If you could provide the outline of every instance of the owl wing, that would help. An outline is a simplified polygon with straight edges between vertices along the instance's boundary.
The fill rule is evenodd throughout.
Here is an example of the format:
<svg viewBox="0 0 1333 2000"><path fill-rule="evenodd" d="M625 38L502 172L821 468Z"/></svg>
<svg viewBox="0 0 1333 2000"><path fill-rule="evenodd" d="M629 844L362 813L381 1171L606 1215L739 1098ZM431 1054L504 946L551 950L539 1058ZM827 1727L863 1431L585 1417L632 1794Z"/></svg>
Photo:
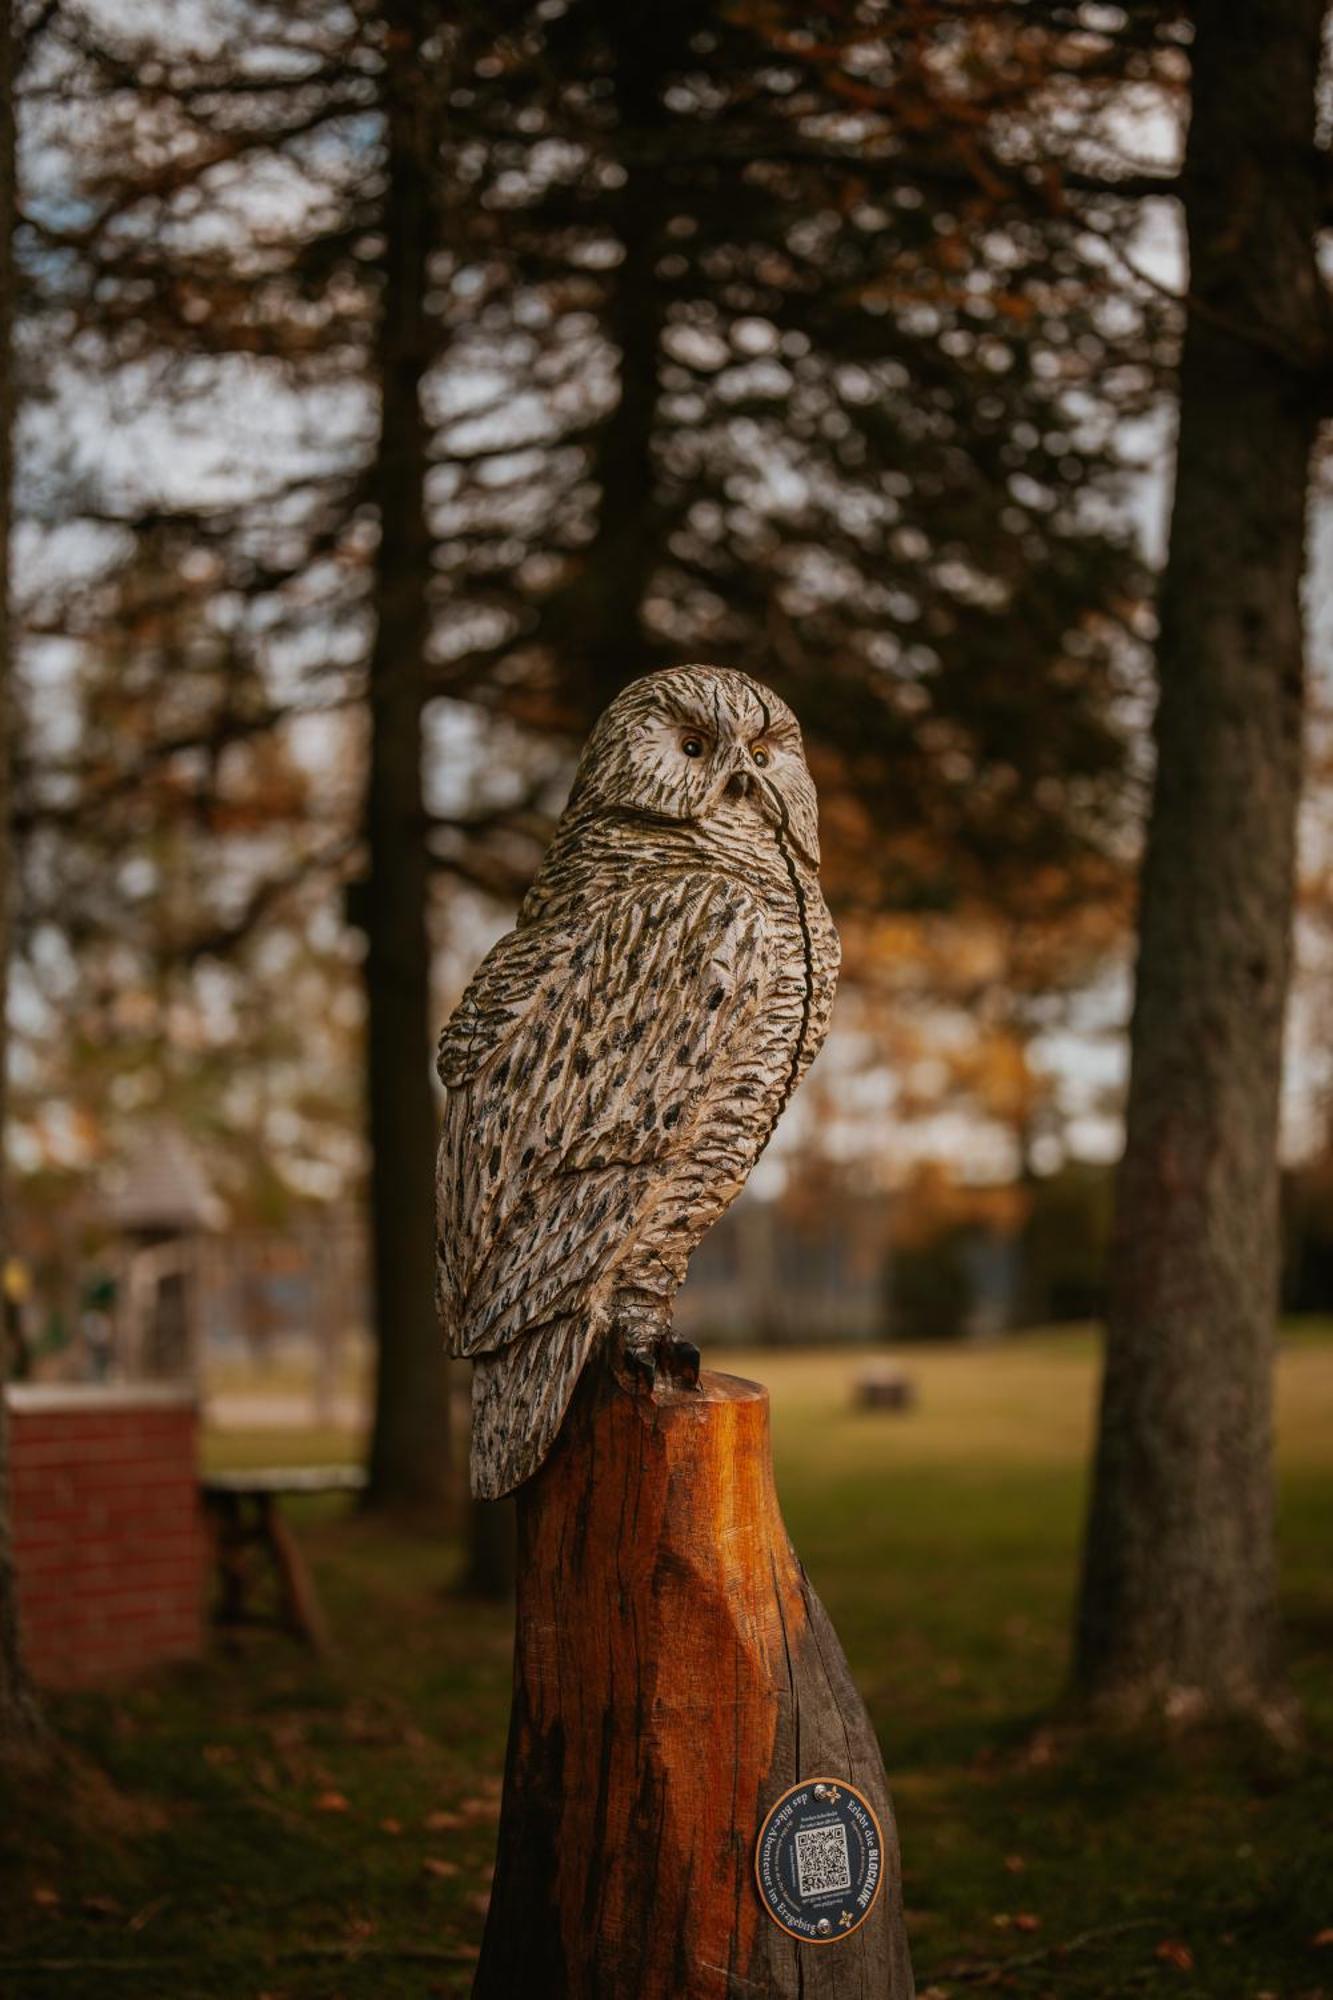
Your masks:
<svg viewBox="0 0 1333 2000"><path fill-rule="evenodd" d="M440 1302L447 1335L455 1354L487 1354L565 1318L586 1317L660 1197L674 1157L688 1153L704 1111L715 1110L718 1091L732 1093L737 1128L757 1123L768 1078L742 1055L767 991L765 912L743 884L726 877L676 874L518 929L499 942L483 963L440 1039L439 1069L447 1094L438 1176Z"/></svg>

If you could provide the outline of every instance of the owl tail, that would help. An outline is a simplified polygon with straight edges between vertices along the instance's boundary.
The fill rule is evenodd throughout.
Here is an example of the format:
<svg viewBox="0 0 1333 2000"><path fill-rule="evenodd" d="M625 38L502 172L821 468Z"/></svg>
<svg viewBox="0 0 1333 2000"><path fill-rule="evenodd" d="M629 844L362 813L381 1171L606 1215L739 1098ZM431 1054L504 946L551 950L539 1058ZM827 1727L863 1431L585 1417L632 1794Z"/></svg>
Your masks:
<svg viewBox="0 0 1333 2000"><path fill-rule="evenodd" d="M472 1398L471 1489L477 1499L499 1499L536 1473L551 1448L602 1322L594 1315L557 1320L531 1332L520 1335L504 1349L475 1356Z"/></svg>

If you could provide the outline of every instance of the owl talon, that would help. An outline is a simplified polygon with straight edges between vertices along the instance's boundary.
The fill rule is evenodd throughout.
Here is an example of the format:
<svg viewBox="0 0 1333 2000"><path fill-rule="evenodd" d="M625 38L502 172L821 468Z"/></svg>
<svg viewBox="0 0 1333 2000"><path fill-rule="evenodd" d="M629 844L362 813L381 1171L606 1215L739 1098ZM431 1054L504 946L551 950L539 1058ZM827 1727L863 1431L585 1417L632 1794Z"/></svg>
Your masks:
<svg viewBox="0 0 1333 2000"><path fill-rule="evenodd" d="M700 1349L693 1343L685 1339L672 1338L663 1344L660 1357L663 1369L673 1381L684 1387L695 1388L699 1386L701 1362Z"/></svg>
<svg viewBox="0 0 1333 2000"><path fill-rule="evenodd" d="M653 1349L630 1345L628 1341L622 1348L622 1359L631 1384L635 1389L644 1388L651 1392L655 1385L657 1374L657 1355Z"/></svg>

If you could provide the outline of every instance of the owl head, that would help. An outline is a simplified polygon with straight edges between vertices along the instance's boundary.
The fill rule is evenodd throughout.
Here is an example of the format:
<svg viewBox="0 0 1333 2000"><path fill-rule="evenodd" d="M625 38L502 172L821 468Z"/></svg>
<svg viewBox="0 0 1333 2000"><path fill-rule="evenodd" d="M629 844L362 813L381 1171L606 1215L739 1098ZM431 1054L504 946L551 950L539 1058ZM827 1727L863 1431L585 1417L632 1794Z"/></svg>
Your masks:
<svg viewBox="0 0 1333 2000"><path fill-rule="evenodd" d="M798 722L789 707L770 690L740 672L704 665L690 665L653 673L628 685L603 712L585 746L570 799L570 810L620 810L703 827L724 816L734 826L738 812L750 811L793 847L810 868L819 866L816 791L805 760Z"/></svg>

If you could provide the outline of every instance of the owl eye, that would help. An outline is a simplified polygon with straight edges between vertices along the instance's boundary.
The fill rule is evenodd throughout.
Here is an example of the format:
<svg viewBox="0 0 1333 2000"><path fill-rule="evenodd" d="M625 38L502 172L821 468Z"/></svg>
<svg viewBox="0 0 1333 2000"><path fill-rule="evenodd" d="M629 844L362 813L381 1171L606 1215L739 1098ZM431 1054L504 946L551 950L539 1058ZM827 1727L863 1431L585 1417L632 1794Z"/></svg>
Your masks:
<svg viewBox="0 0 1333 2000"><path fill-rule="evenodd" d="M771 753L768 748L759 744L752 749L752 759L755 765L760 768L766 768L771 760Z"/></svg>
<svg viewBox="0 0 1333 2000"><path fill-rule="evenodd" d="M680 746L683 754L691 758L698 758L704 755L705 747L704 739L698 733L689 732L682 737Z"/></svg>

